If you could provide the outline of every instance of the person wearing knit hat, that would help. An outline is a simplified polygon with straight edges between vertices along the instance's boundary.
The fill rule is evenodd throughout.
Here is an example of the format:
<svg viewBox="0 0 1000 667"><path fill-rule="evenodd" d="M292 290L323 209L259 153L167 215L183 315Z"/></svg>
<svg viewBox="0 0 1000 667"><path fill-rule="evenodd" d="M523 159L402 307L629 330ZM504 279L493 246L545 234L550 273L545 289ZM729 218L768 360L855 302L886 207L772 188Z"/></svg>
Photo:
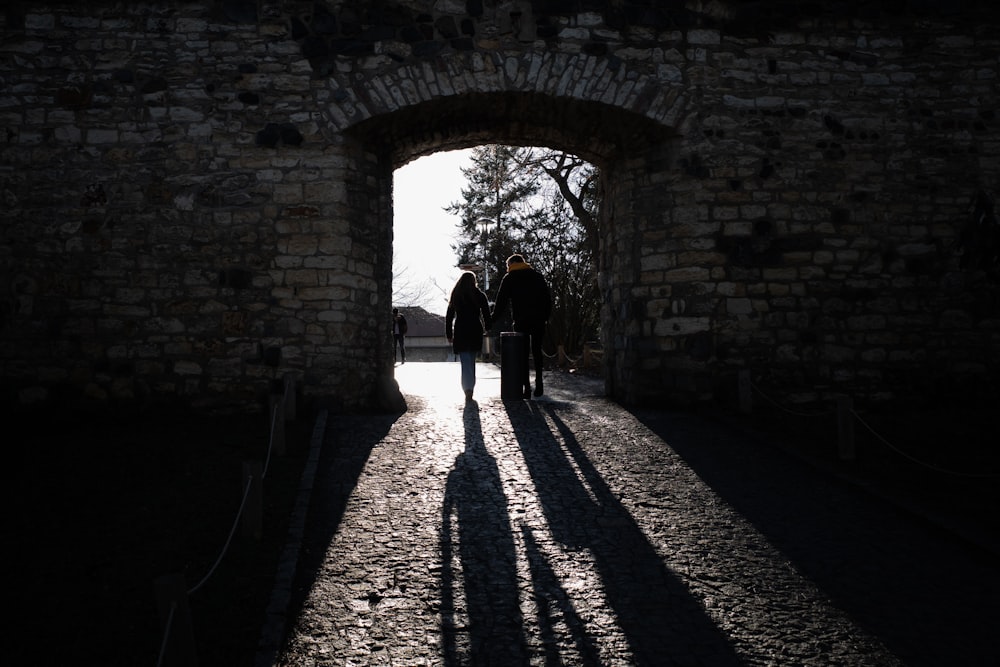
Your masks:
<svg viewBox="0 0 1000 667"><path fill-rule="evenodd" d="M543 367L542 342L547 322L551 314L552 303L550 290L544 277L527 263L521 254L513 254L507 260L507 272L502 279L491 315L494 321L510 306L513 330L527 335L529 339L524 349L524 356L521 361L522 375L525 379L524 398L531 398L532 392L529 377L529 349L534 360L535 372L534 396L543 395Z"/></svg>

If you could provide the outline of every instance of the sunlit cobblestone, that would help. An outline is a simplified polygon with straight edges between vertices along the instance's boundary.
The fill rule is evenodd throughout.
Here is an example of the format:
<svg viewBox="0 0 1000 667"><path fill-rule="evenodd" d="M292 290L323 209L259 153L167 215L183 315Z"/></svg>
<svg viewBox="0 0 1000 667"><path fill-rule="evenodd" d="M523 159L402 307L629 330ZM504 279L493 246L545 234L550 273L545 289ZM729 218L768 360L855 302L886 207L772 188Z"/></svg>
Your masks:
<svg viewBox="0 0 1000 667"><path fill-rule="evenodd" d="M398 417L343 417L330 421L299 578L300 591L279 665L814 665L985 664L997 654L987 639L999 589L996 563L975 558L963 545L935 533L886 504L830 480L719 425L688 415L662 412L630 413L603 399L592 383L553 376L543 400L504 404L492 391L496 372L481 366L478 403L463 406L454 365L424 364L417 375L399 374L410 409Z"/></svg>

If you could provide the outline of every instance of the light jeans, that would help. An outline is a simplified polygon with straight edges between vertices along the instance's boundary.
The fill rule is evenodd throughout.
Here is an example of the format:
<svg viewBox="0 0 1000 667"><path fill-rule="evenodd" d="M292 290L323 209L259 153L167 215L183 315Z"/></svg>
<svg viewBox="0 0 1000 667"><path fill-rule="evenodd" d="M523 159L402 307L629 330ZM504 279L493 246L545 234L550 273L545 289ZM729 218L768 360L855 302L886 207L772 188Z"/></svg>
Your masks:
<svg viewBox="0 0 1000 667"><path fill-rule="evenodd" d="M474 389L476 382L476 360L478 353L473 350L468 352L462 352L458 353L461 364L461 386L464 391L470 391Z"/></svg>

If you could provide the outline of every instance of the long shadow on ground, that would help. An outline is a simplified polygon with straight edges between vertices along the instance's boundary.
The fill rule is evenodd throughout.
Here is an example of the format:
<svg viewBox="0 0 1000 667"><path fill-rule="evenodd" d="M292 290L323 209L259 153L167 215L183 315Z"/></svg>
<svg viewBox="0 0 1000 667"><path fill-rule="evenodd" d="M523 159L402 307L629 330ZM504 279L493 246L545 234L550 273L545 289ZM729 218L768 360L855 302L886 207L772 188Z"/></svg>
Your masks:
<svg viewBox="0 0 1000 667"><path fill-rule="evenodd" d="M725 501L748 520L807 577L866 630L876 636L907 665L996 665L1000 656L1000 648L996 640L996 622L1000 615L1000 564L994 556L965 544L913 515L835 479L824 475L770 446L714 422L707 426L704 418L695 415L636 410L632 414L667 443Z"/></svg>
<svg viewBox="0 0 1000 667"><path fill-rule="evenodd" d="M326 434L315 477L325 481L312 488L306 527L297 562L293 588L286 613L288 619L300 618L313 584L322 568L326 554L344 514L349 499L374 448L389 432L400 414L360 414L331 417L326 426ZM351 447L343 446L343 433L350 433Z"/></svg>
<svg viewBox="0 0 1000 667"><path fill-rule="evenodd" d="M684 583L668 570L634 519L611 490L587 456L571 429L560 417L561 410L573 409L570 404L517 402L505 404L512 426L541 502L554 539L572 549L586 550L594 559L608 603L633 655L633 664L641 667L668 664L678 656L696 654L705 664L738 665L740 661L728 639L710 619ZM548 570L543 556L537 549L531 551L533 576L537 577ZM559 590L548 590L543 598L553 600L556 610L564 597ZM532 582L536 588L552 584L552 576ZM585 664L597 664L595 656L584 651ZM590 647L586 639L577 637L577 644L585 649Z"/></svg>
<svg viewBox="0 0 1000 667"><path fill-rule="evenodd" d="M526 646L520 607L515 545L507 503L496 460L486 451L477 405L471 403L466 405L463 415L465 449L458 457L448 477L444 501L440 534L442 561L442 633L445 665L478 664L491 665L526 664ZM452 564L457 551L464 579L460 587L464 592L468 618L467 627L456 618L456 599L459 586Z"/></svg>

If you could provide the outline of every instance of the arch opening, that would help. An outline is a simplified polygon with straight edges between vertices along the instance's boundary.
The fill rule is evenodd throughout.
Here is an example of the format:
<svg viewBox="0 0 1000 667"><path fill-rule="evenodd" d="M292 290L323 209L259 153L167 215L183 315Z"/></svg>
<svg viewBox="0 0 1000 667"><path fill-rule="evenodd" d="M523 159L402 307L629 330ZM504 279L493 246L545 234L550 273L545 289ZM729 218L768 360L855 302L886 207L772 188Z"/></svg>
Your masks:
<svg viewBox="0 0 1000 667"><path fill-rule="evenodd" d="M633 324L618 315L629 298L628 286L636 277L623 274L635 265L633 221L622 221L619 210L631 219L636 213L630 201L637 188L646 187L650 181L645 167L652 161L658 170L671 162L676 131L639 114L599 103L533 94L474 94L419 104L371 119L352 127L348 134L364 146L364 151L379 161L378 178L389 181L378 186L378 192L388 193L384 205L379 206L379 227L386 230L388 254L377 269L380 284L392 285L392 239L395 219L391 180L395 170L423 156L486 144L545 147L579 156L600 168L603 193L594 270L599 277L598 293L601 305L600 344L607 350L622 342L624 331ZM620 394L628 380L614 380L620 360L610 353L603 356L603 370L610 394ZM382 358L387 360L382 374L390 376L394 356L388 341ZM646 202L641 208L649 215L658 215L659 205ZM391 300L391 286L384 293L384 303Z"/></svg>
<svg viewBox="0 0 1000 667"><path fill-rule="evenodd" d="M522 256L547 279L553 301L543 349L550 366L596 369L594 364L584 364L584 349L592 351L599 336L599 300L596 288L597 218L599 170L578 156L541 147L516 147L491 144L464 151L449 151L417 159L394 172L393 307L401 307L420 323L408 359L445 360L451 356L443 335L444 325L435 319L445 315L450 291L463 271L473 271L481 288L492 302L505 274L505 259L514 253ZM495 323L483 349L487 359L496 359L499 327L510 326L505 315Z"/></svg>

